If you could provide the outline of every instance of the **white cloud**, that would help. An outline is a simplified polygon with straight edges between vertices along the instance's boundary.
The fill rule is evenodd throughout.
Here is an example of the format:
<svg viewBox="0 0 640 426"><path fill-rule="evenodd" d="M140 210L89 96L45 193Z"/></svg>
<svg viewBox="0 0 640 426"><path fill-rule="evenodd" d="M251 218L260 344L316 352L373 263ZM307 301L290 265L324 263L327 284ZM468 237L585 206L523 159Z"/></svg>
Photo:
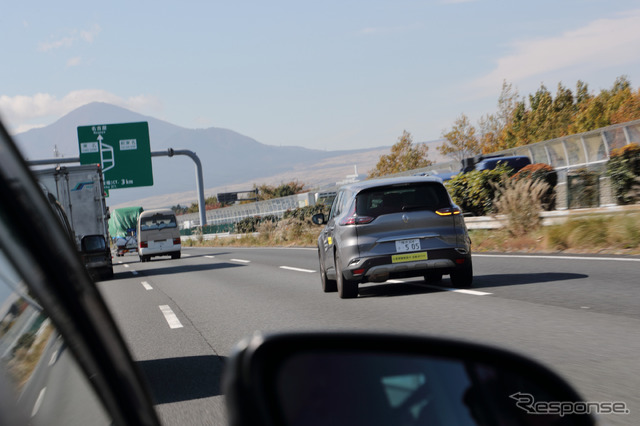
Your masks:
<svg viewBox="0 0 640 426"><path fill-rule="evenodd" d="M557 36L541 39L512 42L513 53L498 59L496 68L488 74L475 81L473 85L479 88L499 88L503 80L516 83L534 77L541 81L544 75L554 71L575 67L581 67L587 69L599 69L636 63L638 59L637 53L640 49L640 9L627 12L615 18L599 19L575 30L567 31Z"/></svg>
<svg viewBox="0 0 640 426"><path fill-rule="evenodd" d="M77 66L81 64L81 57L72 57L74 58L70 58L67 62L67 67L73 67Z"/></svg>
<svg viewBox="0 0 640 426"><path fill-rule="evenodd" d="M97 35L101 32L101 27L95 23L89 30L70 30L67 35L54 39L45 42L41 42L38 47L38 51L46 52L62 48L69 48L79 41L83 41L88 43L92 43Z"/></svg>
<svg viewBox="0 0 640 426"><path fill-rule="evenodd" d="M162 110L162 104L156 97L145 95L140 95L124 98L103 90L90 89L84 90L72 91L60 99L53 95L44 93L39 93L32 96L19 95L12 97L4 95L0 96L0 113L6 125L10 127L12 133L16 134L31 128L43 126L42 121L51 122L81 106L93 102L104 102L123 107L141 113L156 112Z"/></svg>
<svg viewBox="0 0 640 426"><path fill-rule="evenodd" d="M88 30L80 31L80 38L88 43L92 43L95 37L101 32L101 28L98 24L94 24L91 29Z"/></svg>

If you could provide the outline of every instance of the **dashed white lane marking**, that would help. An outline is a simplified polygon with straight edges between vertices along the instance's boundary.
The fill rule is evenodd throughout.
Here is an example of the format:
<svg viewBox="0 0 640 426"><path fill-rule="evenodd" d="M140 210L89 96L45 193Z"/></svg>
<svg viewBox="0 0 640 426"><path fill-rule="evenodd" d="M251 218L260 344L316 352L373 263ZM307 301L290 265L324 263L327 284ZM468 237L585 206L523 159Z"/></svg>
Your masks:
<svg viewBox="0 0 640 426"><path fill-rule="evenodd" d="M250 263L250 261L249 260L237 259L229 259L232 261L242 263Z"/></svg>
<svg viewBox="0 0 640 426"><path fill-rule="evenodd" d="M124 264L124 265L125 268L129 268L129 265L128 264Z"/></svg>
<svg viewBox="0 0 640 426"><path fill-rule="evenodd" d="M186 253L181 255L184 257L189 257L193 255L189 254Z"/></svg>
<svg viewBox="0 0 640 426"><path fill-rule="evenodd" d="M42 403L45 394L46 388L45 386L40 392L35 402L31 415L31 417L34 417L37 413Z"/></svg>
<svg viewBox="0 0 640 426"><path fill-rule="evenodd" d="M52 353L52 354L49 361L48 366L50 366L54 365L57 360L58 356L58 350L57 350Z"/></svg>
<svg viewBox="0 0 640 426"><path fill-rule="evenodd" d="M159 307L163 314L171 329L180 328L184 327L183 326L177 317L168 305L160 305Z"/></svg>
<svg viewBox="0 0 640 426"><path fill-rule="evenodd" d="M211 255L207 255L204 257L211 259L215 258L215 256Z"/></svg>
<svg viewBox="0 0 640 426"><path fill-rule="evenodd" d="M153 290L153 288L148 282L144 281L141 282L141 283L143 287L147 290Z"/></svg>
<svg viewBox="0 0 640 426"><path fill-rule="evenodd" d="M130 272L134 275L138 275L138 272L134 270L133 270Z"/></svg>
<svg viewBox="0 0 640 426"><path fill-rule="evenodd" d="M307 269L291 267L287 266L281 266L278 268L282 269L300 272L310 273L314 273L317 271Z"/></svg>

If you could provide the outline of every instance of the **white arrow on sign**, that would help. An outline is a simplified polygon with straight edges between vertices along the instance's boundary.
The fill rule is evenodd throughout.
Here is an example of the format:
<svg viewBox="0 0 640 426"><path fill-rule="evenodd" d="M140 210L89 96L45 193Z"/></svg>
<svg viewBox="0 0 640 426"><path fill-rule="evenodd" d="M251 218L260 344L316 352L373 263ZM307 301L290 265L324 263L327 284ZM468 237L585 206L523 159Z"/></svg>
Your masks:
<svg viewBox="0 0 640 426"><path fill-rule="evenodd" d="M100 155L101 165L104 173L109 170L115 167L115 163L114 152L113 147L107 144L103 143L103 139L102 135L98 135L97 139L100 147ZM105 167L105 163L111 164L107 167ZM105 152L107 155L107 158L105 158ZM108 158L109 154L111 158Z"/></svg>

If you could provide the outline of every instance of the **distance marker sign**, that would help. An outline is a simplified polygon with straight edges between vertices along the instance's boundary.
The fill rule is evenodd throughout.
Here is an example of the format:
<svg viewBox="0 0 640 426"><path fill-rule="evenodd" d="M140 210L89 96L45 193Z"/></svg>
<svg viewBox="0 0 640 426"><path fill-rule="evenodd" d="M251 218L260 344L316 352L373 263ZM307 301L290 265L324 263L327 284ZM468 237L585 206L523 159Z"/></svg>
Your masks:
<svg viewBox="0 0 640 426"><path fill-rule="evenodd" d="M104 186L105 190L146 186L153 186L149 131L147 122L138 122L134 123L106 124L77 127L81 164L100 164L104 175Z"/></svg>

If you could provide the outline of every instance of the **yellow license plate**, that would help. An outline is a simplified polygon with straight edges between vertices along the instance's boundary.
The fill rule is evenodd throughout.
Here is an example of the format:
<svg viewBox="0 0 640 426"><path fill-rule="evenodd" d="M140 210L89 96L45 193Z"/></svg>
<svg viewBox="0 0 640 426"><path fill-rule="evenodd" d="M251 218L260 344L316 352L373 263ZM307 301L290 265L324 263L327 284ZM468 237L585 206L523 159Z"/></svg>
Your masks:
<svg viewBox="0 0 640 426"><path fill-rule="evenodd" d="M398 263L416 261L422 260L426 260L428 259L427 252L421 252L419 253L412 253L404 254L392 255L392 263Z"/></svg>

